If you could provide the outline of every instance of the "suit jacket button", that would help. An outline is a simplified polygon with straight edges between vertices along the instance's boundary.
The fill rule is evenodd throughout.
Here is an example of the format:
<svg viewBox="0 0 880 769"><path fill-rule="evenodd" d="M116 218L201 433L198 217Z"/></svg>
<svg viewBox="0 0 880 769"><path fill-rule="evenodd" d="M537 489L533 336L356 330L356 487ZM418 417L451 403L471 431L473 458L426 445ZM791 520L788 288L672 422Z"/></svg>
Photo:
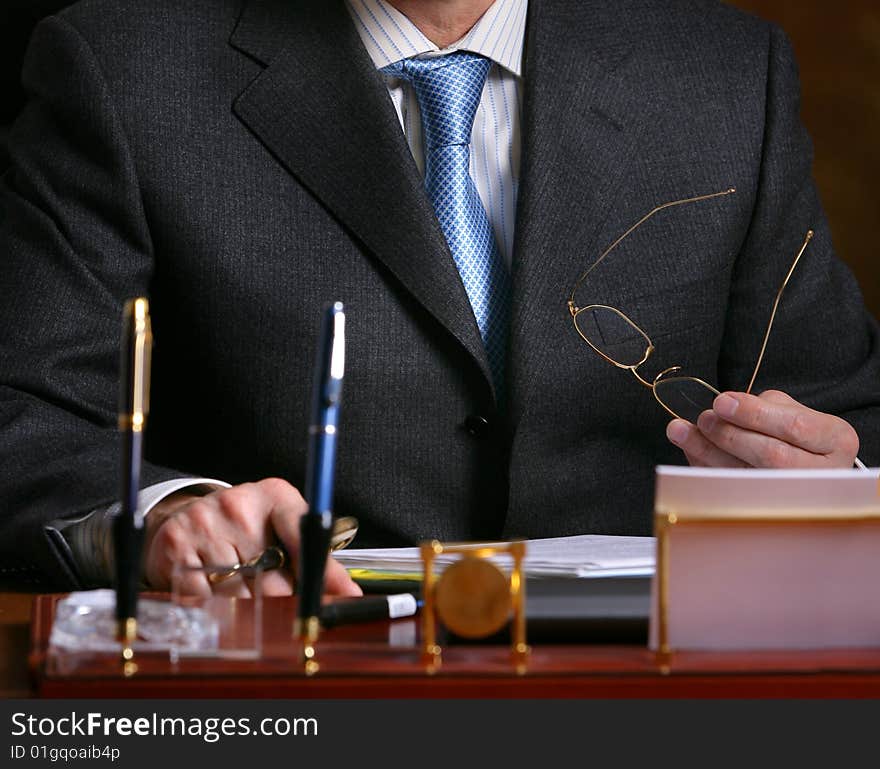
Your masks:
<svg viewBox="0 0 880 769"><path fill-rule="evenodd" d="M472 436L478 438L484 438L488 437L490 429L490 422L486 417L479 415L470 415L465 419L464 426L467 433Z"/></svg>

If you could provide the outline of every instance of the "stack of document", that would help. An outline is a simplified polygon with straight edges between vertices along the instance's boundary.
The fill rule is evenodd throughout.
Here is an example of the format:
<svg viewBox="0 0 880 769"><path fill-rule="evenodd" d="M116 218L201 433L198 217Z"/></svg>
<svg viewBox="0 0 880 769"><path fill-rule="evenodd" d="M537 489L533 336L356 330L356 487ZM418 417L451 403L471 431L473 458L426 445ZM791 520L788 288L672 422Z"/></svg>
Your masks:
<svg viewBox="0 0 880 769"><path fill-rule="evenodd" d="M655 539L651 537L579 535L566 537L527 540L524 570L528 578L566 577L577 578L623 576L649 576L653 574L655 561ZM383 549L348 549L335 552L334 557L356 577L420 579L423 571L420 549L414 547ZM438 573L446 566L461 558L461 554L442 554L435 558L435 568ZM512 557L507 554L500 554L490 559L501 568L508 571L512 566Z"/></svg>

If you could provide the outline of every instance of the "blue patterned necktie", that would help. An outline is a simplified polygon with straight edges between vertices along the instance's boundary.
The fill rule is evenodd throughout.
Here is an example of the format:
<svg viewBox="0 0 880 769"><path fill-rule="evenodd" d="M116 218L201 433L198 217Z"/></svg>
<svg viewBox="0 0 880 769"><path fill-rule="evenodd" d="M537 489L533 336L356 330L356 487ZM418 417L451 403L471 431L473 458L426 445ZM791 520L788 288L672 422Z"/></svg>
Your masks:
<svg viewBox="0 0 880 769"><path fill-rule="evenodd" d="M491 63L488 59L472 53L459 52L441 57L403 60L385 67L383 71L409 81L413 86L420 108L425 150L425 185L469 299L487 354L499 401L504 393L504 361L509 319L510 281L507 269L498 249L492 228L469 171L470 143L474 118Z"/></svg>

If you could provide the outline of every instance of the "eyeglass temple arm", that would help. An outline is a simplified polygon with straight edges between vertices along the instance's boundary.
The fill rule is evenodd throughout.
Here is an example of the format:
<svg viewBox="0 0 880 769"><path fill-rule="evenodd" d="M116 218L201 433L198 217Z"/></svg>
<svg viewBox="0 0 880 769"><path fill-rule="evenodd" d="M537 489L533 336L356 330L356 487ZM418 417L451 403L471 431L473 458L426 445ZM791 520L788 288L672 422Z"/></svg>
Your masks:
<svg viewBox="0 0 880 769"><path fill-rule="evenodd" d="M751 393L755 380L760 369L777 310L784 290L800 259L814 235L814 230L809 230L806 235L805 239L777 293L773 306L770 318L768 323L759 355L751 378L745 392Z"/></svg>
<svg viewBox="0 0 880 769"><path fill-rule="evenodd" d="M573 287L567 304L572 315L576 314L578 309L574 300L577 290L590 273L628 236L656 214L663 210L685 204L703 201L735 193L736 189L732 187L719 192L697 196L665 203L656 207L645 215L615 240L585 272L578 278Z"/></svg>

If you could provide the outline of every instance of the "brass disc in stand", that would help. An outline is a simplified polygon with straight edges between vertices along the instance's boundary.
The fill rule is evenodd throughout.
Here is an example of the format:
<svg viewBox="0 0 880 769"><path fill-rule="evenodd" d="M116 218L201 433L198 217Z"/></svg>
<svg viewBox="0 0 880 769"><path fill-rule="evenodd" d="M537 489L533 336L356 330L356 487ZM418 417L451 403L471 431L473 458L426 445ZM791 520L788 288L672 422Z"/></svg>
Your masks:
<svg viewBox="0 0 880 769"><path fill-rule="evenodd" d="M434 589L436 612L443 624L454 633L465 638L484 638L500 630L508 620L511 609L509 580L498 567L489 561L472 557L464 557L447 567L438 580Z"/></svg>

